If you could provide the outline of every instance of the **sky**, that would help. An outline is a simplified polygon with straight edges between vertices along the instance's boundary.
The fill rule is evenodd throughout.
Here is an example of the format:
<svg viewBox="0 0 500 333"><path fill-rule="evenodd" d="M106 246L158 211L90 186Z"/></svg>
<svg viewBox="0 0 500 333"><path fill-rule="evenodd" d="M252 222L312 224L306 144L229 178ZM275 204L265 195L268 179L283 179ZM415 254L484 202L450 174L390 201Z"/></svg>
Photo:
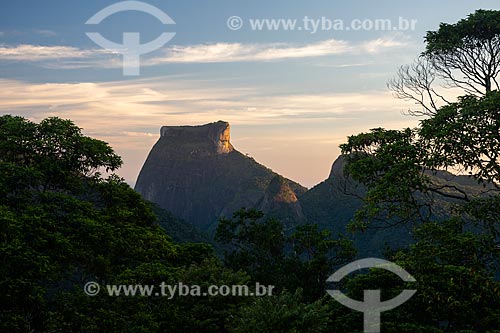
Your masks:
<svg viewBox="0 0 500 333"><path fill-rule="evenodd" d="M500 9L498 0L466 1L462 0L422 1L379 0L319 1L281 0L270 1L188 0L143 0L172 19L169 25L149 13L133 10L114 13L97 24L85 24L101 10L120 1L114 0L0 0L0 114L15 114L37 121L53 115L72 120L88 135L106 141L123 157L124 166L117 172L133 186L150 149L158 139L161 125L198 125L223 120L231 123L231 141L235 148L277 172L309 188L327 178L332 164L340 152L338 147L348 136L379 127L396 129L416 125L420 119L403 114L412 104L393 97L385 85L401 65L410 63L425 49L424 38L426 31L438 29L440 22L454 23L478 9ZM117 44L123 43L125 33L137 33L141 43L146 44L164 33L176 34L167 43L149 53L140 55L140 75L124 75L123 64L130 65L122 56L128 49L103 48L92 40L86 33L96 33ZM391 20L392 29L372 28L377 20ZM280 23L279 30L265 24L258 28L261 18ZM295 20L295 27L281 25ZM414 30L404 24L412 20ZM365 29L359 29L360 22L365 22Z"/></svg>

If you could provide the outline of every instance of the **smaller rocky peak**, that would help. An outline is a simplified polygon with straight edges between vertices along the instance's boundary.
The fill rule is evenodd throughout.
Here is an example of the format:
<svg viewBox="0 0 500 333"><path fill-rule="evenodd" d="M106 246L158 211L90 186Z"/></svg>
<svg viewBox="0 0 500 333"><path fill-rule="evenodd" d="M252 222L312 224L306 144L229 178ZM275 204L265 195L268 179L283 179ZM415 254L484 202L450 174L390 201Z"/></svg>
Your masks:
<svg viewBox="0 0 500 333"><path fill-rule="evenodd" d="M296 194L292 189L288 180L279 175L275 175L269 184L264 195L256 206L258 210L262 211L267 215L271 217L278 217L287 227L303 222L304 215L299 201Z"/></svg>
<svg viewBox="0 0 500 333"><path fill-rule="evenodd" d="M277 174L271 181L267 189L266 193L269 199L276 203L284 203L288 204L290 203L294 203L298 201L297 197L295 193L291 188L287 180L283 177Z"/></svg>
<svg viewBox="0 0 500 333"><path fill-rule="evenodd" d="M342 155L340 155L334 162L332 166L330 174L328 178L328 179L332 180L333 179L343 179L345 178L344 169L346 162L346 156Z"/></svg>

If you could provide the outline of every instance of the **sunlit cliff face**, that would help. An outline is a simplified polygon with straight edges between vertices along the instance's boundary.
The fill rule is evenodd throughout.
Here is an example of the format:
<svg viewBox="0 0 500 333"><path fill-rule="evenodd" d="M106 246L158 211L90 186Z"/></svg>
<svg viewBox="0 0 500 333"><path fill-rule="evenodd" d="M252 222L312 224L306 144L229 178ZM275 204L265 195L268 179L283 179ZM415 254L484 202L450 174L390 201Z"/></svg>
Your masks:
<svg viewBox="0 0 500 333"><path fill-rule="evenodd" d="M232 152L233 148L230 142L230 127L229 123L223 123L227 126L221 128L218 138L216 142L218 148L217 149L218 153L222 154Z"/></svg>

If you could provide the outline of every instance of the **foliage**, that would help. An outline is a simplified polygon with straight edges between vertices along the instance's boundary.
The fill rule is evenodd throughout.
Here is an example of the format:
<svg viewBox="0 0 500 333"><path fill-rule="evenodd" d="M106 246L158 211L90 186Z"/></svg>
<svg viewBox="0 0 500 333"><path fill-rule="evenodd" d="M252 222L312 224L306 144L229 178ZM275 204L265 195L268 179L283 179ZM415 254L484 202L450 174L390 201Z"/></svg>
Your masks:
<svg viewBox="0 0 500 333"><path fill-rule="evenodd" d="M440 72L442 76L450 81L456 86L464 88L466 92L483 94L491 91L493 87L500 88L496 79L499 73L500 67L500 11L490 10L479 10L454 24L441 23L438 31L429 31L425 37L426 47L424 54L432 60L436 69ZM463 79L453 74L455 70L461 72Z"/></svg>
<svg viewBox="0 0 500 333"><path fill-rule="evenodd" d="M295 293L283 292L275 297L258 298L248 305L241 308L239 314L233 322L230 331L236 333L271 332L288 332L292 333L323 332L329 332L329 328L328 307L323 304L321 300L308 304L302 302L302 289L297 289Z"/></svg>
<svg viewBox="0 0 500 333"><path fill-rule="evenodd" d="M423 222L454 213L458 204L484 199L486 195L498 195L499 189L497 183L499 179L500 163L497 149L500 138L500 120L499 113L500 92L494 91L482 97L467 96L460 98L458 102L442 107L434 117L421 121L420 126L414 129L396 130L375 129L370 132L349 137L347 143L341 146L343 153L349 154L346 172L368 187L364 208L356 213L353 226L364 229L375 219L385 219L388 223ZM448 169L469 175L455 177L443 171ZM474 183L483 184L483 190L473 189ZM443 210L447 206L446 212L440 212L435 209ZM450 180L443 182L443 177Z"/></svg>
<svg viewBox="0 0 500 333"><path fill-rule="evenodd" d="M492 332L500 326L500 283L494 279L495 269L491 264L495 261L495 247L494 237L488 233L480 234L466 230L466 223L458 218L441 222L429 222L417 228L415 232L415 242L409 249L400 251L389 258L409 271L416 280L416 283L405 283L392 273L374 268L367 274L360 274L348 280L345 287L350 297L356 299L363 299L362 291L366 289L382 289L382 299L390 299L396 296L404 289L416 289L417 293L407 302L401 306L382 315L382 332ZM342 328L341 322L350 322L352 314L340 314L336 320L338 327ZM351 332L352 325L339 332Z"/></svg>
<svg viewBox="0 0 500 333"><path fill-rule="evenodd" d="M102 292L99 296L89 297L84 294L82 288L86 281L95 281L101 284L158 284L162 281L174 284L178 282L214 284L244 284L248 279L244 273L235 273L224 268L213 255L211 247L204 244L175 244L157 224L151 206L117 176L101 177L98 170L112 171L120 166L121 160L106 143L83 136L78 128L68 121L52 117L37 124L19 117L3 116L0 120L0 258L0 287L3 291L0 297L0 331L13 332L40 331L63 331L152 332L161 330L180 331L184 328L206 327L205 331L219 332L229 314L242 299L182 299L173 302L161 297L111 297Z"/></svg>
<svg viewBox="0 0 500 333"><path fill-rule="evenodd" d="M317 225L306 225L300 226L290 235L285 235L283 224L275 219L264 219L261 212L252 209L248 210L243 209L234 213L233 219L222 218L219 223L216 235L216 239L226 244L233 245L233 249L225 252L225 262L227 266L235 270L244 270L250 274L252 280L264 284L274 285L278 291L287 290L293 291L299 288L304 290L304 298L309 301L317 299L324 295L326 279L333 272L335 267L347 262L354 257L355 252L350 241L342 237L332 239L328 230L319 231Z"/></svg>
<svg viewBox="0 0 500 333"><path fill-rule="evenodd" d="M439 108L450 103L449 94L445 93L442 88L457 88L465 94L481 97L495 89L500 89L498 78L500 71L500 11L494 10L479 10L454 24L441 23L437 31L428 31L425 37L426 49L413 64L401 66L395 77L390 80L387 85L397 98L413 102L421 108L420 110L411 108L408 113L412 115L423 116L435 115ZM452 95L458 95L451 90Z"/></svg>
<svg viewBox="0 0 500 333"><path fill-rule="evenodd" d="M280 221L252 209L240 209L229 219L219 220L216 237L226 251L223 261L218 260L210 244L175 243L162 226L181 240L186 237L206 237L184 226L169 213L154 208L114 173L123 163L106 142L87 137L69 120L50 118L35 123L19 117L1 116L0 122L0 332L264 332L362 332L363 314L346 308L325 295L327 277L354 257L355 252L350 242L308 223L288 231ZM417 293L402 306L382 314L382 332L500 332L500 194L500 164L498 148L500 144L500 92L494 90L499 67L499 11L479 11L455 24L441 24L439 30L427 33L426 64L408 70L396 86L415 89L413 93L438 96L431 86L436 77L446 78L469 93L451 104L443 98L424 113L431 115L415 128L399 130L376 129L350 137L341 147L347 161L345 172L367 189L364 204L351 221L351 231L407 225L412 232L414 243L385 255L413 275L417 282L404 282L392 273L377 269L345 278L339 287L351 298L361 300L366 289L381 289L384 300L394 297L404 289L416 289ZM111 297L105 291L94 297L87 296L81 287L88 281L121 285L146 285L173 284L198 285L205 289L210 285L275 285L274 296L257 297L215 296L185 297ZM461 65L474 58L478 61L471 67ZM100 172L111 173L105 179ZM457 72L466 76L463 82ZM420 74L412 78L414 69Z"/></svg>

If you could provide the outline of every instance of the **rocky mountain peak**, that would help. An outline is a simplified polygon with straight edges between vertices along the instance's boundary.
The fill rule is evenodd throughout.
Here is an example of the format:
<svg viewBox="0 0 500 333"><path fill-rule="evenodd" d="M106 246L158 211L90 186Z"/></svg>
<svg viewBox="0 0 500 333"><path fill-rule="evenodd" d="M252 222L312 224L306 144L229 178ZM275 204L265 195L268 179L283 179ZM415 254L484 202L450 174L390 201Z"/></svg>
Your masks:
<svg viewBox="0 0 500 333"><path fill-rule="evenodd" d="M199 126L163 126L160 131L161 137L168 140L169 139L182 142L198 142L200 141L213 143L215 149L218 154L227 154L234 150L234 149L230 142L230 126L228 122L220 121Z"/></svg>
<svg viewBox="0 0 500 333"><path fill-rule="evenodd" d="M213 231L220 217L231 217L234 212L242 207L253 208L260 205L265 212L285 212L290 223L302 215L298 199L307 189L294 182L279 175L233 148L230 142L230 126L227 122L220 121L200 126L165 126L160 129L161 136L150 152L139 175L135 188L143 197L204 231Z"/></svg>

